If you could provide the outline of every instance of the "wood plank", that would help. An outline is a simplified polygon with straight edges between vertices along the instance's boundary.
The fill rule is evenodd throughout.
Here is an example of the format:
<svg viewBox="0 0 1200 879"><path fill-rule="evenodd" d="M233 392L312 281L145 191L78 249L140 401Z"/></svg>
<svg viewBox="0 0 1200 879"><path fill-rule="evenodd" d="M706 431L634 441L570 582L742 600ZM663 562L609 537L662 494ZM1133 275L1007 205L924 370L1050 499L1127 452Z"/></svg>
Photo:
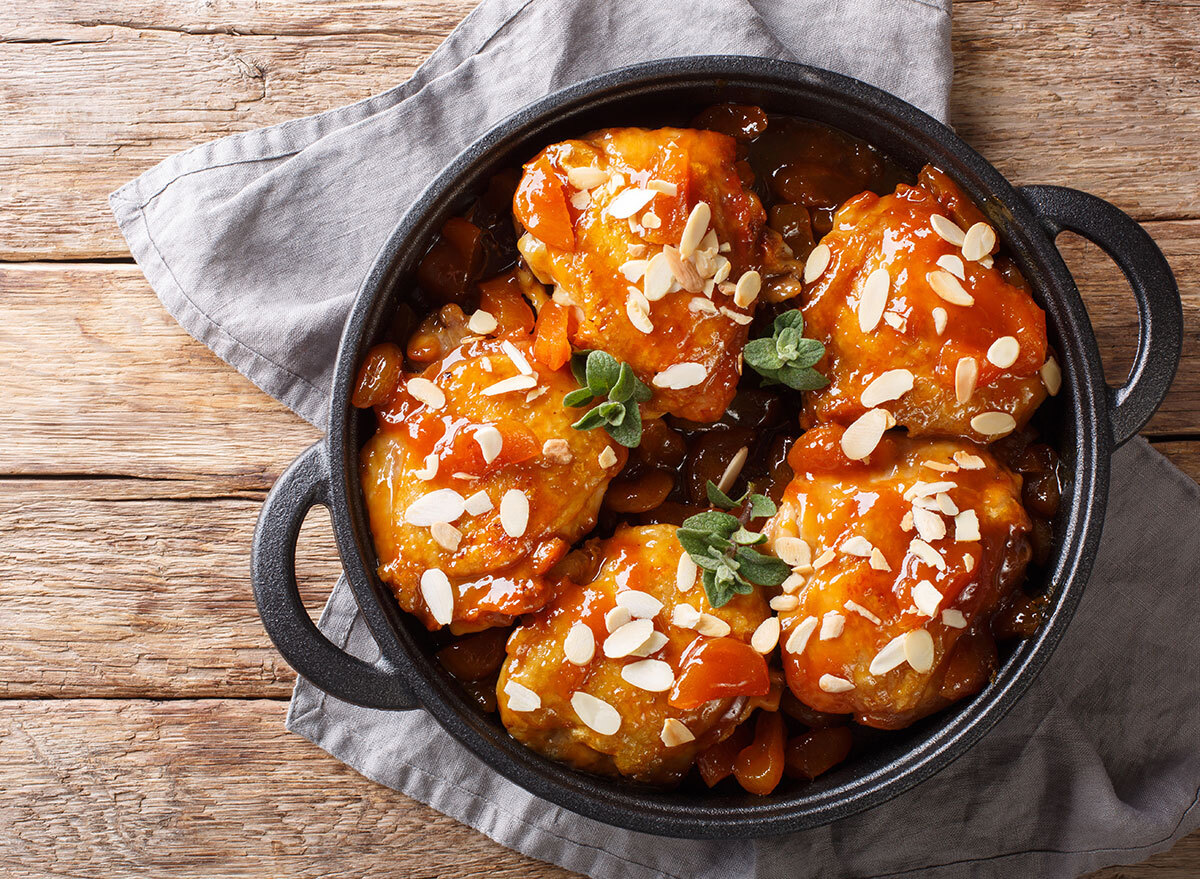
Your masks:
<svg viewBox="0 0 1200 879"><path fill-rule="evenodd" d="M233 0L198 5L182 0L60 0L0 7L0 181L7 221L0 229L0 259L73 259L124 255L126 250L107 210L107 193L176 151L228 134L339 106L385 89L405 79L473 5L473 0L414 0L402 4L368 0L349 3ZM1099 3L1065 0L1038 4L999 0L956 4L954 33L957 74L952 113L960 132L1015 181L1075 185L1106 197L1143 219L1200 217L1200 194L1194 184L1200 169L1200 6L1157 0Z"/></svg>
<svg viewBox="0 0 1200 879"><path fill-rule="evenodd" d="M158 877L277 876L347 879L360 876L564 879L572 874L509 851L474 831L402 795L368 781L283 727L286 704L274 701L115 702L107 700L58 700L30 702L0 701L0 858L5 876L26 879L72 876Z"/></svg>
<svg viewBox="0 0 1200 879"><path fill-rule="evenodd" d="M108 700L0 701L0 824L0 864L12 879L48 879L61 876L190 877L232 876L351 877L386 874L401 879L442 876L460 879L566 879L576 874L519 855L421 804L367 780L283 728L285 705L274 701L201 700L112 702ZM1200 832L1142 865L1101 870L1087 879L1192 879L1200 854Z"/></svg>

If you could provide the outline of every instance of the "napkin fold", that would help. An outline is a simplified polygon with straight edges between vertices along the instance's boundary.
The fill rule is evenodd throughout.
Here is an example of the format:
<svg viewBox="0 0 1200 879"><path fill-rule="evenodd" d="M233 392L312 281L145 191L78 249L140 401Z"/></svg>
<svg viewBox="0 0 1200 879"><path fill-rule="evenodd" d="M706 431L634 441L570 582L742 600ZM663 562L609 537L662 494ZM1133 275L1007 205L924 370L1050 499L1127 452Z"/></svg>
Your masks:
<svg viewBox="0 0 1200 879"><path fill-rule="evenodd" d="M373 779L421 800L519 851L595 877L711 879L788 876L1068 877L1109 864L1141 861L1200 824L1200 670L1198 666L1200 489L1139 439L1116 455L1106 537L1084 600L1058 652L1025 697L976 747L946 770L891 802L824 828L765 840L702 842L668 840L609 827L539 800L487 768L422 712L380 712L344 704L299 680L289 710L288 727ZM540 96L598 73L638 61L687 54L746 54L801 61L867 80L945 120L951 76L949 0L608 0L483 0L410 80L380 95L318 115L224 138L169 158L111 195L111 207L136 259L166 308L187 330L262 388L315 424L325 421L336 348L344 318L377 250L408 205L449 160L491 125ZM319 625L334 642L369 660L378 655L344 580L336 586Z"/></svg>

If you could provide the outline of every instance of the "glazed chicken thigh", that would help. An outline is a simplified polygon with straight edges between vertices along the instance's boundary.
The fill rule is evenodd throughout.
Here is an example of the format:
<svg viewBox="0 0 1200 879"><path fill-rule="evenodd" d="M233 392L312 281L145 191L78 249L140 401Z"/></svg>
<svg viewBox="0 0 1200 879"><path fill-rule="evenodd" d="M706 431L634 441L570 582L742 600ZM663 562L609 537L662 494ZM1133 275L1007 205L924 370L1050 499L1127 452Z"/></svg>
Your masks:
<svg viewBox="0 0 1200 879"><path fill-rule="evenodd" d="M653 783L674 783L690 768L699 752L729 736L740 721L772 696L766 660L748 644L754 631L770 613L761 594L740 595L717 610L708 604L690 561L683 553L672 526L621 527L612 538L589 545L597 570L590 582L566 587L553 604L518 627L510 639L497 690L502 722L514 737L549 757L590 771L626 776Z"/></svg>
<svg viewBox="0 0 1200 879"><path fill-rule="evenodd" d="M841 452L841 425L824 425L805 432L788 454L795 476L767 530L773 550L797 571L784 588L797 596L799 606L784 614L783 653L788 685L798 699L821 712L853 713L859 722L881 728L899 728L983 687L995 666L995 648L986 627L997 602L1019 584L1030 552L1026 537L1031 522L1021 504L1021 478L998 463L986 448L966 441L910 439L896 430L886 435L865 461L852 461Z"/></svg>
<svg viewBox="0 0 1200 879"><path fill-rule="evenodd" d="M780 236L766 225L766 214L758 198L743 185L736 168L736 142L726 135L700 130L620 128L549 146L528 163L515 198L515 216L527 231L517 244L528 265L543 283L557 285L553 304L572 310L570 340L575 349L603 349L629 365L655 393L646 410L651 414L667 412L696 421L715 421L732 399L741 370L741 350L765 279L797 268Z"/></svg>

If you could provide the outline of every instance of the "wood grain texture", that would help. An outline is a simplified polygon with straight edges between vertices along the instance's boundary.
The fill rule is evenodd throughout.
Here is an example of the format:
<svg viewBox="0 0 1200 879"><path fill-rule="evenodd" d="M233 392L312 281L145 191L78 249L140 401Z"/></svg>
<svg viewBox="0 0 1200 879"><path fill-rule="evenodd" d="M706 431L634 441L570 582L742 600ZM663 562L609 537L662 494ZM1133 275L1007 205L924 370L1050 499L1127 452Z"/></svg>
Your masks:
<svg viewBox="0 0 1200 879"><path fill-rule="evenodd" d="M178 0L59 0L35 4L3 4L0 14L0 167L0 207L12 220L0 226L0 259L73 259L124 255L125 248L107 210L107 193L170 154L216 137L320 111L369 96L402 82L474 4L473 0L319 3L218 0L202 4ZM1179 146L1200 141L1200 6L1147 0L1121 3L1001 1L962 3L955 10L954 45L958 67L952 102L954 123L962 134L1016 182L1056 183L1086 188L1143 218L1200 217L1200 152Z"/></svg>

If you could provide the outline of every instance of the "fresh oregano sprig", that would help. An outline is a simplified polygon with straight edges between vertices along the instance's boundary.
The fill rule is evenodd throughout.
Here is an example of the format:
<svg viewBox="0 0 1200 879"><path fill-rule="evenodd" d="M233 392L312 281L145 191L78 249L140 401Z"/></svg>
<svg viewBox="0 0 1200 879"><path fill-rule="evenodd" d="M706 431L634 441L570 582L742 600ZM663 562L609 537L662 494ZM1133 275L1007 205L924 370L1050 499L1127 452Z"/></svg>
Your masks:
<svg viewBox="0 0 1200 879"><path fill-rule="evenodd" d="M567 394L563 401L566 406L574 408L587 406L598 400L599 404L590 409L571 426L578 430L589 430L601 427L618 443L632 449L641 442L642 424L638 403L648 401L652 395L651 390L637 378L628 364L618 362L613 356L604 351L594 350L575 355L571 361L571 369L581 387Z"/></svg>
<svg viewBox="0 0 1200 879"><path fill-rule="evenodd" d="M828 380L812 367L822 358L825 352L823 344L817 340L803 337L804 320L800 309L795 309L779 315L774 319L772 336L751 340L744 348L744 361L766 379L766 384L780 383L801 391L817 390L828 384Z"/></svg>
<svg viewBox="0 0 1200 879"><path fill-rule="evenodd" d="M756 585L771 586L780 584L790 573L788 566L777 558L761 553L751 548L767 541L766 535L747 529L741 518L723 510L711 510L688 517L677 531L677 537L692 560L702 571L702 580L709 602L714 608L723 606L736 594L748 594ZM731 499L709 479L705 487L712 505L729 509L743 509L748 519L770 516L776 512L776 506L768 497L748 491L741 499Z"/></svg>

